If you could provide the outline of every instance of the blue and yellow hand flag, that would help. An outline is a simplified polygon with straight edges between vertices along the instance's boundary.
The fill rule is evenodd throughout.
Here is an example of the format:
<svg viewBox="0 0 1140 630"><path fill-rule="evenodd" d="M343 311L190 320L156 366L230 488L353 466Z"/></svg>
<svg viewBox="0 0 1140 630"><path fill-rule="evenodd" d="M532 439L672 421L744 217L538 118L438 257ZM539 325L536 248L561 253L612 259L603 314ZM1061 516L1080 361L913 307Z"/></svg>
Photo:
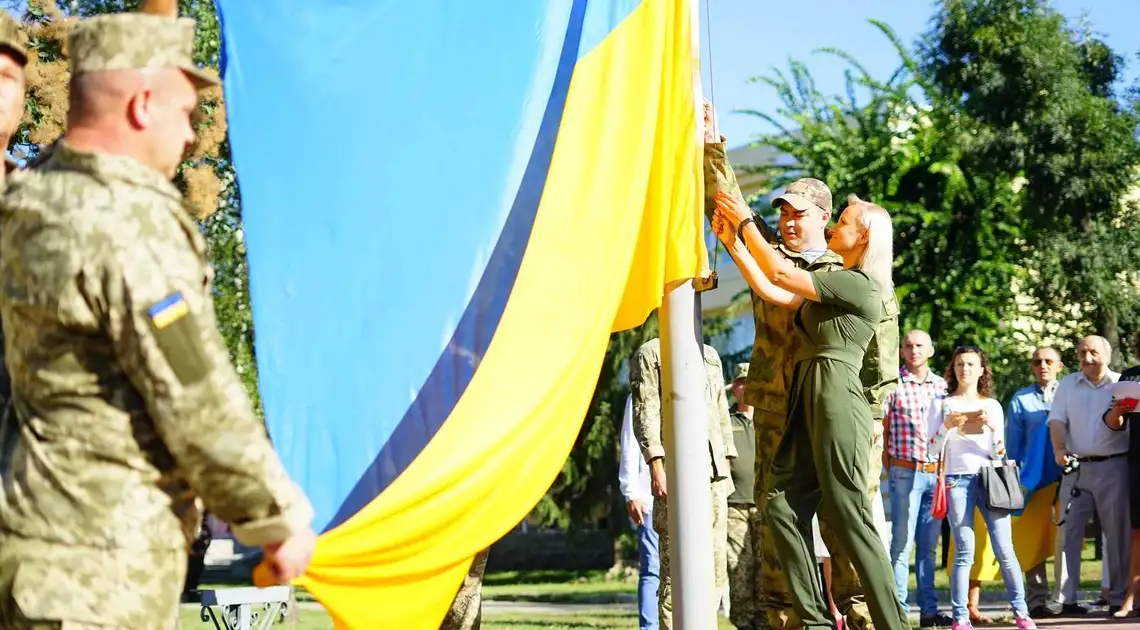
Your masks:
<svg viewBox="0 0 1140 630"><path fill-rule="evenodd" d="M174 292L153 305L148 310L148 314L154 326L159 330L163 329L188 314L189 309L180 292Z"/></svg>
<svg viewBox="0 0 1140 630"><path fill-rule="evenodd" d="M270 0L218 0L224 35L224 69L231 145L241 189L262 400L275 446L315 506L321 538L311 570L300 582L326 606L340 629L437 629L473 557L517 524L536 504L560 470L581 427L611 332L639 325L660 302L666 284L700 275L706 265L699 205L702 182L694 78L697 71L690 0L547 0L543 2L433 2Z"/></svg>

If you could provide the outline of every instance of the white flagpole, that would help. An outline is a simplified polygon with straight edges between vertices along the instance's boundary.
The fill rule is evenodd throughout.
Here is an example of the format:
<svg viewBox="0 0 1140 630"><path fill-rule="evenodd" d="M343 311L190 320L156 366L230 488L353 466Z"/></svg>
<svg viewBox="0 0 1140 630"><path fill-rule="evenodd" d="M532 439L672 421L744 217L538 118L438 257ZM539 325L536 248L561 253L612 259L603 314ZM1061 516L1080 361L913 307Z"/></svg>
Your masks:
<svg viewBox="0 0 1140 630"><path fill-rule="evenodd" d="M716 615L718 602L714 595L714 565L712 551L712 519L708 430L710 420L706 403L701 301L691 278L668 293L660 311L662 354L662 394L668 515L670 567L674 629L679 630L708 630ZM698 148L703 145L703 100L700 73L700 0L687 0L691 5L690 25L692 36L693 78ZM703 160L702 154L695 154L692 159Z"/></svg>

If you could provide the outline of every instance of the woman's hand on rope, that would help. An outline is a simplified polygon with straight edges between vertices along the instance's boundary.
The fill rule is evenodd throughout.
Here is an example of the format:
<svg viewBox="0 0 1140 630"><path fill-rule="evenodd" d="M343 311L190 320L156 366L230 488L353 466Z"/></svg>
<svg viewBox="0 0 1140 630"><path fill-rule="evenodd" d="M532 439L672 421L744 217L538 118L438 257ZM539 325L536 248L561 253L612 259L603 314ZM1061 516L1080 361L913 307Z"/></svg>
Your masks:
<svg viewBox="0 0 1140 630"><path fill-rule="evenodd" d="M718 238L730 251L734 245L736 240L736 235L735 230L728 218L718 209L715 213L713 218L712 225L714 232Z"/></svg>

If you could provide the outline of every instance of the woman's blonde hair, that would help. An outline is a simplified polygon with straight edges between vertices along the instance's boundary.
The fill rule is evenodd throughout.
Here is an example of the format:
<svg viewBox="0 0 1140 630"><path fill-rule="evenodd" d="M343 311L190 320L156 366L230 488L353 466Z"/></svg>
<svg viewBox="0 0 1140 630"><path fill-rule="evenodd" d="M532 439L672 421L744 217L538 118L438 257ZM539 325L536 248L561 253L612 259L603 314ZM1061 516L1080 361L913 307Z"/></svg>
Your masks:
<svg viewBox="0 0 1140 630"><path fill-rule="evenodd" d="M861 223L869 232L866 248L857 264L857 268L861 269L877 282L884 293L894 291L892 271L893 267L893 226L889 211L878 205L861 199L852 193L848 198L848 206L858 206L862 208Z"/></svg>

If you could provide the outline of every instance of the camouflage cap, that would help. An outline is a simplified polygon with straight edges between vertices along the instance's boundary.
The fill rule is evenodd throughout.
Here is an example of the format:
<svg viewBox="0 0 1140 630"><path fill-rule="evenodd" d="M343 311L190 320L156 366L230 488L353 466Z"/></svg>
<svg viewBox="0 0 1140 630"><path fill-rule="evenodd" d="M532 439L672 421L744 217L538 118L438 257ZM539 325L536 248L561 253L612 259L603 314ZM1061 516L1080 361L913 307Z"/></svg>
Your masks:
<svg viewBox="0 0 1140 630"><path fill-rule="evenodd" d="M802 178L788 185L783 194L772 200L772 207L779 207L783 202L787 202L798 210L807 210L812 206L828 212L832 210L832 198L831 191L825 183L817 179L811 178Z"/></svg>
<svg viewBox="0 0 1140 630"><path fill-rule="evenodd" d="M737 381L742 379L746 379L748 374L749 364L747 363L739 363L735 365L733 379L725 387L726 391L730 390Z"/></svg>
<svg viewBox="0 0 1140 630"><path fill-rule="evenodd" d="M28 56L26 36L20 26L8 11L0 11L0 50L11 53L18 63L22 66L27 65Z"/></svg>
<svg viewBox="0 0 1140 630"><path fill-rule="evenodd" d="M97 71L154 68L175 68L184 71L199 89L221 83L213 72L197 67L192 58L194 35L194 21L189 18L178 18L139 13L118 13L98 16L81 20L72 29L69 40L72 74Z"/></svg>

